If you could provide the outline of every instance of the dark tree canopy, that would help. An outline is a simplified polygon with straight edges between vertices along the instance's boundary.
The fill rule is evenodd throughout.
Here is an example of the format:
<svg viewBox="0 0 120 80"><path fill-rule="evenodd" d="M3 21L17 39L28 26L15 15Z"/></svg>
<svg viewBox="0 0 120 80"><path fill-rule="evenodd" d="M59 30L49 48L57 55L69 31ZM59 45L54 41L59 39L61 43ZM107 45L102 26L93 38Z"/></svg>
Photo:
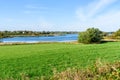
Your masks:
<svg viewBox="0 0 120 80"><path fill-rule="evenodd" d="M102 37L101 34L103 33L97 28L89 28L84 32L80 32L79 34L78 41L81 43L88 43L86 44L91 43L96 43L101 41Z"/></svg>
<svg viewBox="0 0 120 80"><path fill-rule="evenodd" d="M2 37L4 36L2 32L0 32L0 38L4 38Z"/></svg>
<svg viewBox="0 0 120 80"><path fill-rule="evenodd" d="M116 36L120 36L120 29L118 30L113 34Z"/></svg>

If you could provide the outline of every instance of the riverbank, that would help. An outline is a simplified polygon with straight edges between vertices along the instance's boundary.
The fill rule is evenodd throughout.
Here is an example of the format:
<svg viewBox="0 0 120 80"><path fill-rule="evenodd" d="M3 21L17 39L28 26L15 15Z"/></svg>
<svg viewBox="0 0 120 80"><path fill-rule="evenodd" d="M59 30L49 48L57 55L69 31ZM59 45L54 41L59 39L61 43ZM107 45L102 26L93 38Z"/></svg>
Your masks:
<svg viewBox="0 0 120 80"><path fill-rule="evenodd" d="M7 45L21 45L34 44L48 44L61 43L74 44L80 44L76 41L71 41L67 42L4 42L6 43L0 42L0 46Z"/></svg>
<svg viewBox="0 0 120 80"><path fill-rule="evenodd" d="M19 45L32 44L50 44L59 43L63 43L76 44L82 44L77 42L79 41L75 40L72 40L74 41L61 41L57 42L43 41L39 42L35 41L27 42L0 42L0 46L5 45ZM120 40L116 39L102 39L101 43L108 42L120 42Z"/></svg>

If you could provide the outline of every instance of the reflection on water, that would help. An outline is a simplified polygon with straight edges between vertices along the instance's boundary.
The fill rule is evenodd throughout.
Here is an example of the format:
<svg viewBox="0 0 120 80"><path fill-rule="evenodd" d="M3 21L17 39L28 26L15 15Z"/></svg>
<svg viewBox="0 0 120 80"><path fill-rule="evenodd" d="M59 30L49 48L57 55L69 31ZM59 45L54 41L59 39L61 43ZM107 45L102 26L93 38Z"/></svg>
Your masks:
<svg viewBox="0 0 120 80"><path fill-rule="evenodd" d="M41 36L43 37L39 36L31 37L32 36L26 37L20 37L6 38L0 39L0 41L5 42L30 42L28 43L35 42L63 42L76 41L78 36L78 34L65 34L67 35L57 36L46 36L48 37Z"/></svg>

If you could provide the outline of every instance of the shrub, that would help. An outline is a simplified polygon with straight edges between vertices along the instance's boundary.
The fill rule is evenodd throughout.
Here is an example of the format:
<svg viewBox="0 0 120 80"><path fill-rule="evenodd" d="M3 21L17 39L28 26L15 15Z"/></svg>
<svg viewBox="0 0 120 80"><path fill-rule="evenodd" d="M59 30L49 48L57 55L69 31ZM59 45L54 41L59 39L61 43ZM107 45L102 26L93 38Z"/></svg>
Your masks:
<svg viewBox="0 0 120 80"><path fill-rule="evenodd" d="M116 37L117 36L120 36L120 29L118 30L114 33Z"/></svg>
<svg viewBox="0 0 120 80"><path fill-rule="evenodd" d="M58 73L60 72L54 74L51 78L50 80L120 80L120 62L116 62L111 64L110 63L108 64L104 64L99 61L96 61L95 66L94 64L93 68L88 68L83 70L79 69L74 69L76 68L66 70L62 72ZM42 79L45 80L47 79Z"/></svg>
<svg viewBox="0 0 120 80"><path fill-rule="evenodd" d="M4 35L1 31L0 33L0 38L3 38L4 36Z"/></svg>
<svg viewBox="0 0 120 80"><path fill-rule="evenodd" d="M111 35L116 39L120 39L120 29L118 30Z"/></svg>
<svg viewBox="0 0 120 80"><path fill-rule="evenodd" d="M89 28L84 32L80 32L79 34L78 41L81 43L88 43L86 44L91 43L97 43L101 41L102 37L102 33L99 29L95 28Z"/></svg>

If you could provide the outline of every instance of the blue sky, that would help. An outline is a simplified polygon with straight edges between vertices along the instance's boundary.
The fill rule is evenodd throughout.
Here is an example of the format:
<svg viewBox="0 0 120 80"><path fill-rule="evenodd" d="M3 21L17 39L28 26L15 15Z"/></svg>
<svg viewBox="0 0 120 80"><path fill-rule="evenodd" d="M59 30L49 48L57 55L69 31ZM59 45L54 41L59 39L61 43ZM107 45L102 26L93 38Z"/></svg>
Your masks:
<svg viewBox="0 0 120 80"><path fill-rule="evenodd" d="M0 0L0 30L25 30L44 31L83 31L90 27L94 27L98 28L103 31L115 31L120 28L120 0Z"/></svg>

